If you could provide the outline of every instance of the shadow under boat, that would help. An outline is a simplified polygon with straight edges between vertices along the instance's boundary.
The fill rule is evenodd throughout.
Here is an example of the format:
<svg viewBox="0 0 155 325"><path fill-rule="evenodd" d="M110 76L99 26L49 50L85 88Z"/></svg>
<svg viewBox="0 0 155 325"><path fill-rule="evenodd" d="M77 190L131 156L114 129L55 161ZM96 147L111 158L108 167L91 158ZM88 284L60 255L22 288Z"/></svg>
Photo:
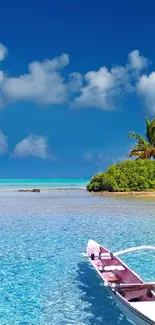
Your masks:
<svg viewBox="0 0 155 325"><path fill-rule="evenodd" d="M88 262L82 262L78 264L77 275L77 279L78 287L81 291L81 295L80 297L82 301L87 302L87 307L84 308L84 310L89 316L89 324L94 325L127 325L132 324L127 319L121 312L112 298L104 287L102 281L92 267Z"/></svg>

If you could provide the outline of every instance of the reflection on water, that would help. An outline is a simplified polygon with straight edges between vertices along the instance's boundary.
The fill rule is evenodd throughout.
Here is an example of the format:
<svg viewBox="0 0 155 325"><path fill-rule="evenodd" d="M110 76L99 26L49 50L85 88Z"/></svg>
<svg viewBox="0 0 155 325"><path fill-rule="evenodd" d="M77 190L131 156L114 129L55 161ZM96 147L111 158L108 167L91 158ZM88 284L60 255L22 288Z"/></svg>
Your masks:
<svg viewBox="0 0 155 325"><path fill-rule="evenodd" d="M115 303L102 283L101 280L92 267L86 262L82 262L78 264L77 277L78 288L79 288L81 293L80 297L82 301L87 302L87 307L85 307L85 312L90 316L88 317L89 323L87 324L96 325L110 325L117 324L128 325L129 323L125 316L120 314L120 310Z"/></svg>

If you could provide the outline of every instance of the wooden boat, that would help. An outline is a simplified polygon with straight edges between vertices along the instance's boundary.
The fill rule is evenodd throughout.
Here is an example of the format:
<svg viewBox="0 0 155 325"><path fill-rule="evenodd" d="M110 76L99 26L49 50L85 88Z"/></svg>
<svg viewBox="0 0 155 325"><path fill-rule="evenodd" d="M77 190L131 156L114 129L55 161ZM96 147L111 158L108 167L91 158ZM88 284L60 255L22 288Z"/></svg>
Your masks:
<svg viewBox="0 0 155 325"><path fill-rule="evenodd" d="M88 240L87 253L82 254L88 257L91 263L103 281L105 286L108 290L122 311L134 324L139 325L155 325L155 282L146 283L132 270L121 260L118 256L125 253L142 249L154 249L155 251L155 246L143 246L127 249L119 252L113 253L107 249L103 247L93 240Z"/></svg>

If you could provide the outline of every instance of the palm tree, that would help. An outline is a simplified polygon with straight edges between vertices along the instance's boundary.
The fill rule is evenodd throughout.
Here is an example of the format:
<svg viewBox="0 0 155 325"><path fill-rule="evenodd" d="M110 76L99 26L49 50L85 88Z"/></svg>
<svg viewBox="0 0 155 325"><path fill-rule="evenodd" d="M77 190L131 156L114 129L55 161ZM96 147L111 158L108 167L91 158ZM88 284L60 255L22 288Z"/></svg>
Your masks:
<svg viewBox="0 0 155 325"><path fill-rule="evenodd" d="M135 133L136 132L130 132L128 136L137 140L137 144L132 148L128 156L131 157L136 156L137 158L135 159L149 159L154 158L155 160L155 118L151 120L150 121L147 117L146 120L146 134L145 138L140 135Z"/></svg>

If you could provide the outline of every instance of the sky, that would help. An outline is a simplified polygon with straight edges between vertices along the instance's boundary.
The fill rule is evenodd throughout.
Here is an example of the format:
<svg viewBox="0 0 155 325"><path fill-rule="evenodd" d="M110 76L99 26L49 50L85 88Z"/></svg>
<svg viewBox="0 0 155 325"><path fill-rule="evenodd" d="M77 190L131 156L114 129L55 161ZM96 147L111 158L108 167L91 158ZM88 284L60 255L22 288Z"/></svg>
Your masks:
<svg viewBox="0 0 155 325"><path fill-rule="evenodd" d="M145 135L145 117L153 118L155 114L155 38L154 34L155 24L154 20L155 0L74 0L48 0L40 1L34 0L12 1L6 0L1 2L0 37L0 178L44 178L89 177L98 172L106 170L110 164L126 159L133 142L127 135L131 130Z"/></svg>

